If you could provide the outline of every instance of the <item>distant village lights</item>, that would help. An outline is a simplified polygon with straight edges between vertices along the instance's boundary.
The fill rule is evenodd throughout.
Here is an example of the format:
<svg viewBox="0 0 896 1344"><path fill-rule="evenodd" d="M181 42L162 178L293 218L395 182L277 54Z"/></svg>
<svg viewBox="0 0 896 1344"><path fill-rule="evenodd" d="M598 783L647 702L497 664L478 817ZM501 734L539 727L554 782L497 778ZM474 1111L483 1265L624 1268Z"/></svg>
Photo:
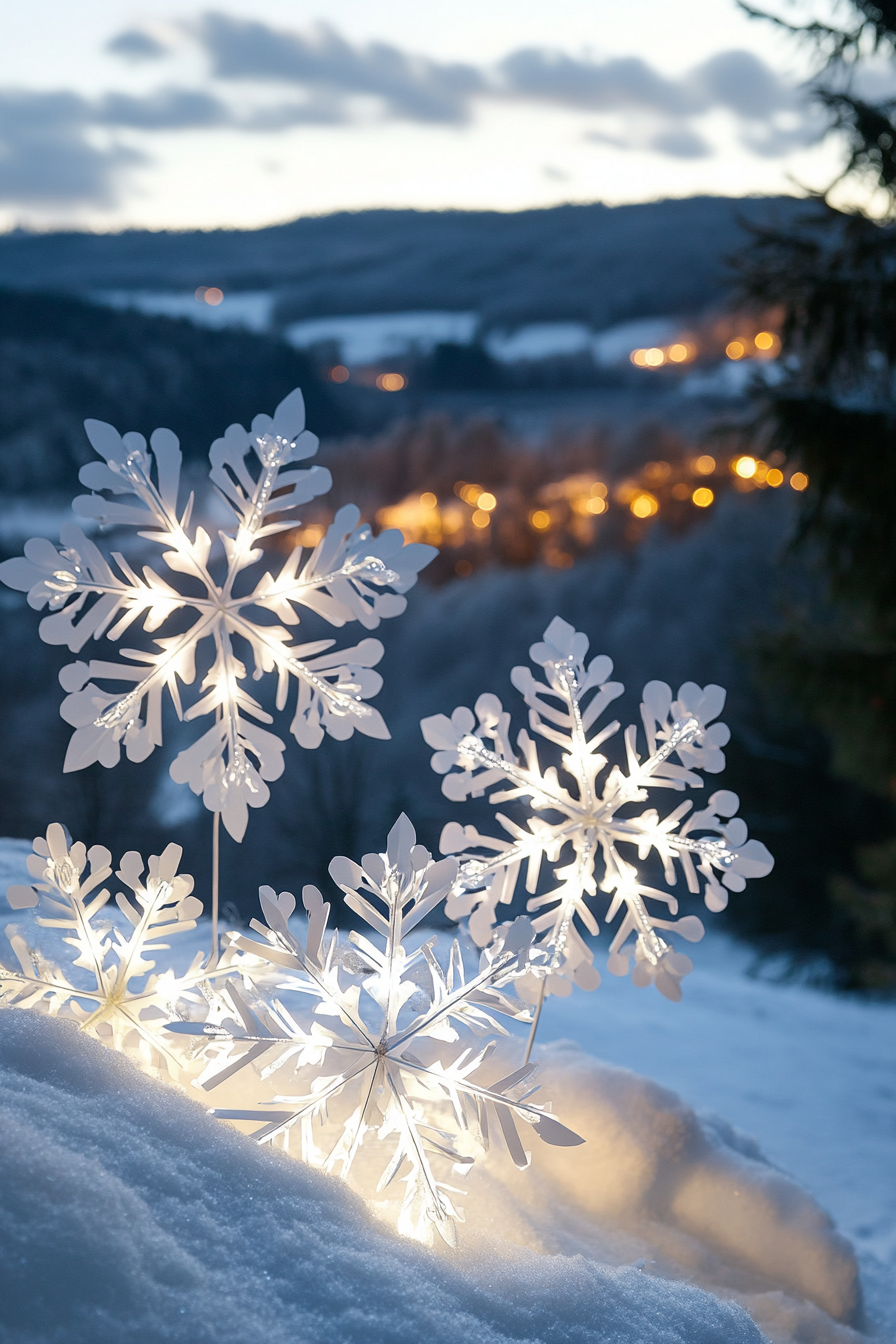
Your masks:
<svg viewBox="0 0 896 1344"><path fill-rule="evenodd" d="M339 384L345 383L350 377L350 371L345 365L337 364L329 370L329 377L332 382Z"/></svg>
<svg viewBox="0 0 896 1344"><path fill-rule="evenodd" d="M693 493L691 497L693 502L697 507L704 508L708 507L714 502L714 493L709 487L698 487Z"/></svg>
<svg viewBox="0 0 896 1344"><path fill-rule="evenodd" d="M639 348L630 352L630 359L633 364L639 367L658 368L667 363L680 364L688 362L695 357L697 351L695 346L678 341L667 347L659 347Z"/></svg>
<svg viewBox="0 0 896 1344"><path fill-rule="evenodd" d="M407 384L407 380L404 375L396 372L386 372L378 375L376 379L376 385L380 390L388 392L397 392L403 390Z"/></svg>
<svg viewBox="0 0 896 1344"><path fill-rule="evenodd" d="M223 301L224 295L221 289L217 287L199 286L195 292L195 297L198 302L203 302L211 306L218 306Z"/></svg>
<svg viewBox="0 0 896 1344"><path fill-rule="evenodd" d="M655 496L648 492L639 492L632 499L629 506L631 512L636 518L643 519L649 518L658 512L659 504Z"/></svg>

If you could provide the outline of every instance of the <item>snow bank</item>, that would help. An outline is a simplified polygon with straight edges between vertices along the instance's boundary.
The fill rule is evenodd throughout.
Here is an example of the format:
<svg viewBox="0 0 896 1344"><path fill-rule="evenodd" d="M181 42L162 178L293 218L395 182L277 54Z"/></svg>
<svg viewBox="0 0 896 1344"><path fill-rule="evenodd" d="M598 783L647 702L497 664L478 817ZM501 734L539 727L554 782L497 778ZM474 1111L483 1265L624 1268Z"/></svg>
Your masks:
<svg viewBox="0 0 896 1344"><path fill-rule="evenodd" d="M581 1149L537 1151L531 1181L512 1184L505 1170L492 1162L489 1174L505 1182L507 1195L531 1214L538 1208L548 1211L538 1230L542 1250L568 1252L573 1242L582 1251L596 1235L595 1251L611 1262L636 1249L650 1262L651 1273L694 1281L717 1294L740 1301L771 1338L820 1341L855 1339L854 1330L837 1328L828 1316L853 1327L861 1318L861 1294L854 1250L812 1196L766 1160L755 1142L715 1115L698 1115L670 1090L628 1071L604 1065L567 1042L541 1048L543 1095L555 1098L558 1112L587 1141Z"/></svg>
<svg viewBox="0 0 896 1344"><path fill-rule="evenodd" d="M511 1344L760 1344L761 1336L744 1311L687 1283L670 1283L630 1267L612 1268L586 1259L480 1246L480 1253L451 1260L399 1239L375 1222L346 1187L280 1155L259 1148L214 1120L184 1096L139 1074L128 1061L82 1035L71 1025L28 1012L0 1011L0 1247L0 1341L4 1344L351 1344L458 1344Z"/></svg>

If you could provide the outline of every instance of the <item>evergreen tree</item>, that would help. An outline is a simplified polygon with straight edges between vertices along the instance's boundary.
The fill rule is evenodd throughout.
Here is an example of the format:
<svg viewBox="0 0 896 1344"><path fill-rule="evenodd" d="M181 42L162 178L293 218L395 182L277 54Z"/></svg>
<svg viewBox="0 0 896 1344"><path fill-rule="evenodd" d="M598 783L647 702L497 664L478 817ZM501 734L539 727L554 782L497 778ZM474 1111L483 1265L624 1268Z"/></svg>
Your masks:
<svg viewBox="0 0 896 1344"><path fill-rule="evenodd" d="M779 229L753 229L753 241L737 260L746 301L782 310L782 381L757 393L767 447L781 449L808 474L810 484L801 501L796 544L820 563L825 600L761 643L762 664L789 690L830 740L833 771L896 804L896 98L873 99L865 75L869 61L893 63L896 46L896 4L891 0L846 0L834 11L840 26L815 18L807 4L800 24L742 5L754 17L769 20L809 45L817 60L809 91L847 147L843 170L825 192L809 193L805 211ZM843 930L839 957L847 983L868 988L896 987L896 834L891 840L858 850L855 876L833 878L825 895L827 918Z"/></svg>

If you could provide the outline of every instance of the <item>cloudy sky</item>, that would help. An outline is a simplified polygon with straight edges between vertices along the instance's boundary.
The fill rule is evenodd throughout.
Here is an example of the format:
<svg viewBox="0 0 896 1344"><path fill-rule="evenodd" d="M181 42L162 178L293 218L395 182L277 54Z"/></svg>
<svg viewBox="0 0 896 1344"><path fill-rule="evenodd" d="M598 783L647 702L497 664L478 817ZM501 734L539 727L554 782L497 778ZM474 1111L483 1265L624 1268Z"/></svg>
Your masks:
<svg viewBox="0 0 896 1344"><path fill-rule="evenodd" d="M799 92L804 56L766 25L750 22L731 0L459 0L437 5L428 0L245 0L214 8L187 0L30 0L6 11L0 58L0 228L73 226L94 228L250 226L343 208L396 206L515 209L570 200L631 201L706 192L729 194L793 190L794 180L819 184L832 174L837 146L818 142L818 127Z"/></svg>

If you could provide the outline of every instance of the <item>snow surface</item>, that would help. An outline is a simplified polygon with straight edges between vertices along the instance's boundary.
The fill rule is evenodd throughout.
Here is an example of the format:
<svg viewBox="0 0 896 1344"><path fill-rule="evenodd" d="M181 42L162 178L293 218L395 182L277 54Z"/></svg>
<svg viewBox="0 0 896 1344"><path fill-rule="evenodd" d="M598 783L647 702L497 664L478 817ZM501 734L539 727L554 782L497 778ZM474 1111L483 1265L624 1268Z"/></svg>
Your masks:
<svg viewBox="0 0 896 1344"><path fill-rule="evenodd" d="M566 1344L757 1344L761 1336L744 1311L687 1284L672 1284L631 1267L615 1269L578 1256L546 1256L524 1251L450 1260L405 1240L378 1224L346 1186L288 1158L261 1148L209 1117L195 1102L139 1074L128 1061L78 1032L74 1025L30 1012L0 1012L0 1099L4 1140L0 1148L0 1338L4 1344L257 1344L420 1344L531 1342Z"/></svg>
<svg viewBox="0 0 896 1344"><path fill-rule="evenodd" d="M539 1034L544 1099L588 1140L583 1148L556 1151L534 1141L533 1167L523 1175L495 1156L465 1178L467 1220L458 1256L422 1251L372 1223L344 1186L255 1146L65 1025L17 1011L0 1013L0 1063L6 1172L0 1180L0 1271L21 1286L0 1295L0 1344L202 1341L309 1340L499 1339L584 1341L759 1340L731 1299L747 1306L769 1340L841 1344L861 1338L836 1315L883 1339L896 1339L896 1087L896 1006L843 999L811 988L749 979L749 955L719 936L697 948L697 966L679 1006L609 976L597 993L547 1001ZM27 842L0 842L0 891L22 875ZM866 1314L855 1316L853 1254L806 1191L832 1214L860 1257ZM338 1259L336 1285L323 1284Z"/></svg>

